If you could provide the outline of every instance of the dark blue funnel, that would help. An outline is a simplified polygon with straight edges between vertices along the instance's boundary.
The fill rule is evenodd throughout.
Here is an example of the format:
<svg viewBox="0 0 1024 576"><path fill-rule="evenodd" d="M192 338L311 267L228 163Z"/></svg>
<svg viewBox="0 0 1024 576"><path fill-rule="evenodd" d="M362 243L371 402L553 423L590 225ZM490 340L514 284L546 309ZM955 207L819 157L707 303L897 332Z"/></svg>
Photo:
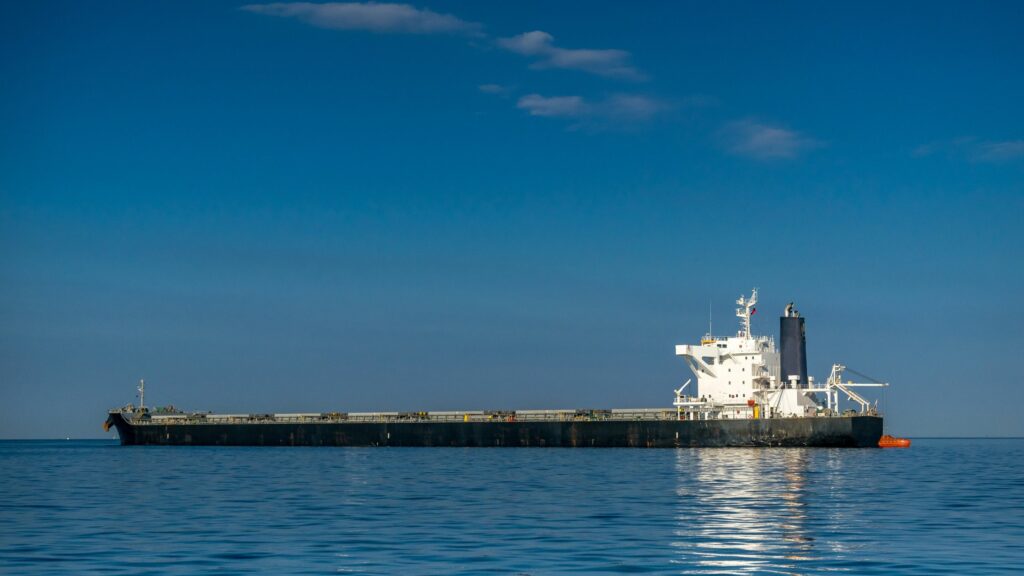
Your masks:
<svg viewBox="0 0 1024 576"><path fill-rule="evenodd" d="M780 318L780 332L781 350L780 354L781 378L782 382L785 386L789 386L790 376L797 376L799 380L799 387L807 387L808 383L807 371L805 326L803 317L795 316L785 316Z"/></svg>

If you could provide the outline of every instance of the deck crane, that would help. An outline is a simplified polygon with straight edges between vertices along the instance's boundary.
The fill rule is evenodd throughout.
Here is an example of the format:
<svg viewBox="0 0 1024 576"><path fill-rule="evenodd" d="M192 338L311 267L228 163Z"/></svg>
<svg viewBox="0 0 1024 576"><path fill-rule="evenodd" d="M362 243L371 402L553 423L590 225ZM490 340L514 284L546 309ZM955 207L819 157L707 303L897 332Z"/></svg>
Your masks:
<svg viewBox="0 0 1024 576"><path fill-rule="evenodd" d="M832 370L826 382L825 391L828 401L827 405L829 409L838 412L840 391L846 395L848 399L853 401L860 405L860 413L865 414L872 410L871 402L851 389L858 387L887 387L888 383L882 382L837 363L832 366ZM864 382L842 381L844 371L850 372L870 382Z"/></svg>

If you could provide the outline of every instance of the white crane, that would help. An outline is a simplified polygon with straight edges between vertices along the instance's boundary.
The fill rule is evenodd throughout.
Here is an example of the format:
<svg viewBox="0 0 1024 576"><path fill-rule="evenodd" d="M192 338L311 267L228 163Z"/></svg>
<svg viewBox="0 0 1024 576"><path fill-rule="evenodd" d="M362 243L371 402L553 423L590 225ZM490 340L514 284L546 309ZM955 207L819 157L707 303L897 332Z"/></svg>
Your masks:
<svg viewBox="0 0 1024 576"><path fill-rule="evenodd" d="M826 384L825 392L827 396L829 410L835 409L838 412L839 402L839 390L846 394L847 398L859 404L861 413L867 413L871 406L870 402L852 390L853 387L887 387L888 383L875 381L871 378L857 372L849 369L845 366L837 363L833 365L832 370ZM862 377L874 381L870 382L854 383L853 381L843 382L842 377L844 370L848 370Z"/></svg>

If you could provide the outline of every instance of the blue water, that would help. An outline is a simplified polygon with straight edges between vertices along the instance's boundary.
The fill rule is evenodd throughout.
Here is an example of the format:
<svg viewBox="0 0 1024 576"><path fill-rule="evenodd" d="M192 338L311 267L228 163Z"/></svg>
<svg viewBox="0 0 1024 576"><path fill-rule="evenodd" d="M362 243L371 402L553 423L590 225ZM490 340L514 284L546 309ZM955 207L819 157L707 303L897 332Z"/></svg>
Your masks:
<svg viewBox="0 0 1024 576"><path fill-rule="evenodd" d="M1019 573L1024 569L1024 440L919 440L908 450L756 449L378 449L122 447L106 442L0 442L0 573L190 574L195 573L516 573L763 573L942 574Z"/></svg>

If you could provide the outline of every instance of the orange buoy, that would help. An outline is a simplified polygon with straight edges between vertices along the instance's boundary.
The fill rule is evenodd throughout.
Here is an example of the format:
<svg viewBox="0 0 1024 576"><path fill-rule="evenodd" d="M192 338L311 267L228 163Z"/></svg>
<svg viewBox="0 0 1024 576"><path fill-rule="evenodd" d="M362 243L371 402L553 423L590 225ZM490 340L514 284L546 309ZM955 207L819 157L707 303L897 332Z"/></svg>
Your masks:
<svg viewBox="0 0 1024 576"><path fill-rule="evenodd" d="M909 448L911 444L911 440L904 438L896 438L890 435L883 435L877 445L882 448Z"/></svg>

